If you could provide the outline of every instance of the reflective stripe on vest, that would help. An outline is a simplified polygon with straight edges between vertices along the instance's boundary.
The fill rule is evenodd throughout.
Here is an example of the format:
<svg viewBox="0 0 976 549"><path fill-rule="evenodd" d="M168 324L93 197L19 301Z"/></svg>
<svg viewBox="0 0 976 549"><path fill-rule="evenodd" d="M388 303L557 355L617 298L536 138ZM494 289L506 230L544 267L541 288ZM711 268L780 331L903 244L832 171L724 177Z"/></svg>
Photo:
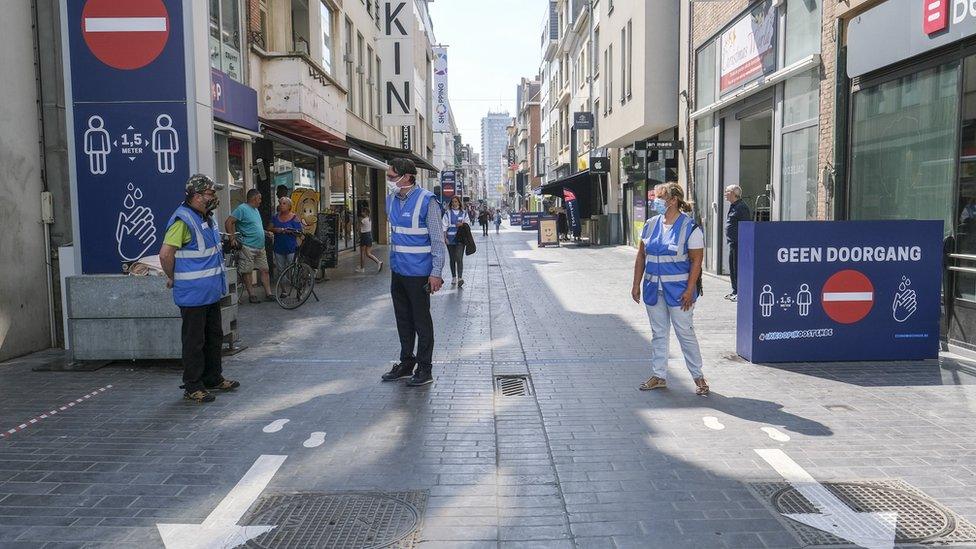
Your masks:
<svg viewBox="0 0 976 549"><path fill-rule="evenodd" d="M390 195L387 200L387 212L391 229L390 262L391 270L401 275L423 277L430 276L433 268L433 260L430 234L426 222L426 216L433 194L417 186L410 191L404 200L395 195Z"/></svg>
<svg viewBox="0 0 976 549"><path fill-rule="evenodd" d="M181 204L167 224L167 229L179 219L191 230L191 239L182 249L177 250L174 268L174 283L173 292L174 302L181 307L196 307L209 305L218 302L226 291L226 280L219 235L212 217L209 224L205 224L205 219L198 213Z"/></svg>
<svg viewBox="0 0 976 549"><path fill-rule="evenodd" d="M643 288L644 303L654 306L658 300L659 289L663 291L666 303L670 306L678 306L681 302L681 296L687 289L691 266L687 244L691 234L695 228L691 218L681 213L669 231L664 230L664 216L658 216L648 221L642 235L642 241L645 247L645 272Z"/></svg>

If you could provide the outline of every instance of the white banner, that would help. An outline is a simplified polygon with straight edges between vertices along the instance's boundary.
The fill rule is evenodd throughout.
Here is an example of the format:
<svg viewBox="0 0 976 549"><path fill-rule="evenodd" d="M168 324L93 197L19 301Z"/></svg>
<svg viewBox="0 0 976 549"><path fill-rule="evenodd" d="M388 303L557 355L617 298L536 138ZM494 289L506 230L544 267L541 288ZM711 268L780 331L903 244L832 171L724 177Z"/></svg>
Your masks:
<svg viewBox="0 0 976 549"><path fill-rule="evenodd" d="M448 93L448 64L447 49L442 47L437 47L432 49L434 54L433 69L433 100L434 104L433 129L434 132L450 132L450 107Z"/></svg>
<svg viewBox="0 0 976 549"><path fill-rule="evenodd" d="M414 72L414 35L416 21L411 0L381 0L381 31L377 45L382 64L381 84L383 91L382 115L384 126L398 126L415 124L414 101L416 94Z"/></svg>
<svg viewBox="0 0 976 549"><path fill-rule="evenodd" d="M720 90L722 94L762 75L772 72L775 68L776 7L771 0L767 0L756 7L725 31L720 37L721 53L721 67Z"/></svg>

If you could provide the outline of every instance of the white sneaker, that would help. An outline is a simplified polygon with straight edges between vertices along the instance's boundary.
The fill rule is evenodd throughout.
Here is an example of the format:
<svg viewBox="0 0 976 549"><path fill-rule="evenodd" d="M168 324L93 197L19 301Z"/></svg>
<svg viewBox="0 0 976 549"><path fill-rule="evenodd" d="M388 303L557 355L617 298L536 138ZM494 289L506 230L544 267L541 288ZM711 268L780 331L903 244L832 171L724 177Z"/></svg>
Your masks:
<svg viewBox="0 0 976 549"><path fill-rule="evenodd" d="M451 284L452 286L456 286L457 284L457 278L452 278Z"/></svg>
<svg viewBox="0 0 976 549"><path fill-rule="evenodd" d="M360 273L364 273L365 271L365 269L361 267L357 267L355 270L355 272Z"/></svg>

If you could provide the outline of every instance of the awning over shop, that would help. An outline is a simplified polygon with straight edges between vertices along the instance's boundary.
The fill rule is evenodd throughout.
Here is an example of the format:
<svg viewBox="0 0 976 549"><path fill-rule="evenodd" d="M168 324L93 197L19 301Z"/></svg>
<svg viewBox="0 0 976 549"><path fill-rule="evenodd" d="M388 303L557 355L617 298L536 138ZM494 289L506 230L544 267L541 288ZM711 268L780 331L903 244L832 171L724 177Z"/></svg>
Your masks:
<svg viewBox="0 0 976 549"><path fill-rule="evenodd" d="M298 142L333 156L347 156L349 149L349 143L342 139L303 120L279 120L261 119L261 124L264 130Z"/></svg>
<svg viewBox="0 0 976 549"><path fill-rule="evenodd" d="M589 170L585 170L541 187L541 194L564 198L563 189L569 189L576 197L582 219L601 213L602 209L599 203L606 194L605 184L600 174L594 174Z"/></svg>
<svg viewBox="0 0 976 549"><path fill-rule="evenodd" d="M405 158L413 161L418 168L429 170L435 173L439 173L439 170L422 157L410 151L393 147L373 143L365 141L350 136L346 136L349 144L365 152L389 161L395 158Z"/></svg>

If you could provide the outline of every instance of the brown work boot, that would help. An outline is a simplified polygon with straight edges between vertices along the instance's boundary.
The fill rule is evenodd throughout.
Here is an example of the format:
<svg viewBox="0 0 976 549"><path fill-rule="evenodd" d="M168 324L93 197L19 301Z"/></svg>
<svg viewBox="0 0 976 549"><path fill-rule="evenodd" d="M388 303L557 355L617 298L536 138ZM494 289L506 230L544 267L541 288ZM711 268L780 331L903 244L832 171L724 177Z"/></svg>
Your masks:
<svg viewBox="0 0 976 549"><path fill-rule="evenodd" d="M642 391L646 391L663 388L667 388L667 382L663 379L656 376L653 376L647 380L640 385L639 388Z"/></svg>
<svg viewBox="0 0 976 549"><path fill-rule="evenodd" d="M184 398L198 403L206 403L213 402L215 399L214 395L205 390L199 390L192 392L186 391L184 394Z"/></svg>
<svg viewBox="0 0 976 549"><path fill-rule="evenodd" d="M696 394L700 396L706 396L710 393L710 389L704 377L702 377L694 380L697 387Z"/></svg>
<svg viewBox="0 0 976 549"><path fill-rule="evenodd" d="M229 391L240 387L240 382L232 380L222 379L220 383L214 386L209 386L206 388L210 390Z"/></svg>

